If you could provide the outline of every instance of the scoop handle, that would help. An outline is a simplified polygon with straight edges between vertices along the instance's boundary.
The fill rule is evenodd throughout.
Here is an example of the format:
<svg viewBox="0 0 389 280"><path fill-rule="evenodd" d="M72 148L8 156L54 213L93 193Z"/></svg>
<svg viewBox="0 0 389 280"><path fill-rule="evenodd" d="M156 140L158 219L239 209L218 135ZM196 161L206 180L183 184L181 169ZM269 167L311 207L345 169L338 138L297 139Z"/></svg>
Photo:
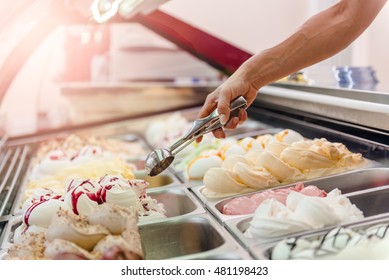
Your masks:
<svg viewBox="0 0 389 280"><path fill-rule="evenodd" d="M197 119L193 122L192 126L188 133L175 143L169 148L172 151L176 150L180 146L185 142L189 141L191 142L199 137L203 135L219 128L223 126L220 122L218 113L216 108L209 116L203 118ZM239 115L239 110L247 107L247 102L245 98L240 96L231 101L230 107L230 117L227 123L234 117ZM181 147L175 154L182 150Z"/></svg>

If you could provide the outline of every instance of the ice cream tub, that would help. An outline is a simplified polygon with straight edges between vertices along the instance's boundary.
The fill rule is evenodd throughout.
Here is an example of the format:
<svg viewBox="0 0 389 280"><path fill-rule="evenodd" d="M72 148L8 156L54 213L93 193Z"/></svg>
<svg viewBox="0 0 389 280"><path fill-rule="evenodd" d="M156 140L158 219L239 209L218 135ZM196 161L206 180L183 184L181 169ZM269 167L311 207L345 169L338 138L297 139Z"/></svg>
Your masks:
<svg viewBox="0 0 389 280"><path fill-rule="evenodd" d="M191 193L185 187L174 187L176 188L162 189L152 189L147 192L147 194L150 199L149 203L153 202L162 206L155 206L155 208L159 210L163 206L163 215L160 213L153 215L139 216L139 224L146 224L160 221L179 216L196 215L194 214L205 213L205 210ZM5 229L3 247L9 247L12 241L13 232L21 225L22 215L13 216ZM151 211L150 213L155 213Z"/></svg>
<svg viewBox="0 0 389 280"><path fill-rule="evenodd" d="M162 174L160 174L157 176L152 177L148 176L143 172L139 172L135 174L136 179L143 180L148 184L147 189L152 189L169 188L174 186L181 185L181 183L174 175L167 171ZM15 201L13 210L12 211L13 215L17 215L21 214L22 210L22 206L25 199L30 196L24 195L22 194L25 192L20 192L19 195ZM62 189L62 186L59 187Z"/></svg>
<svg viewBox="0 0 389 280"><path fill-rule="evenodd" d="M213 167L220 167L220 166L227 156L235 154L244 154L253 147L259 148L260 141L254 141L258 136L262 136L267 139L271 136L283 130L280 128L267 128L269 129L257 130L234 135L230 135L224 139L217 139L207 133L207 138L200 143L194 143L184 150L183 154L179 154L175 159L172 165L182 181L187 181L196 185L202 184L202 179L208 170Z"/></svg>
<svg viewBox="0 0 389 280"><path fill-rule="evenodd" d="M167 189L152 189L147 192L148 196L163 204L166 211L165 215L169 218L178 216L191 215L201 213L205 213L205 210L202 206L192 194L183 186L178 186Z"/></svg>
<svg viewBox="0 0 389 280"><path fill-rule="evenodd" d="M335 188L337 188L341 190L344 195L350 193L364 190L386 185L389 185L389 167L376 167L374 168L369 168L345 172L340 174L332 175L316 179L305 181L304 184L308 185L315 185L328 192Z"/></svg>
<svg viewBox="0 0 389 280"><path fill-rule="evenodd" d="M318 179L306 181L303 182L305 186L313 185L324 191L329 192L335 188L338 188L344 194L349 194L351 195L356 192L365 191L377 187L389 185L389 168L369 168L371 169L358 170L325 177ZM266 192L266 190L262 190L248 194L239 195L229 198L222 199L217 201L213 201L204 199L206 208L221 222L225 222L227 220L238 218L244 215L228 215L223 213L223 208L234 199L241 198L251 197L252 195ZM271 190L278 190L288 188L295 185L295 184L285 186L272 188ZM364 203L362 201L358 203Z"/></svg>
<svg viewBox="0 0 389 280"><path fill-rule="evenodd" d="M243 245L248 247L259 244L263 244L280 240L286 237L298 234L304 234L317 231L318 230L323 230L340 225L348 225L360 222L365 222L375 220L381 218L385 218L389 216L389 205L386 203L389 198L389 185L372 188L362 191L350 193L344 196L344 197L349 199L350 205L346 206L344 211L349 211L351 206L353 208L351 213L349 214L356 217L344 217L343 223L335 221L333 225L332 223L327 221L322 223L326 226L312 228L308 227L302 231L299 223L298 227L295 227L297 222L285 223L281 223L276 219L270 219L264 218L262 222L267 220L266 232L274 232L277 227L300 228L297 230L292 230L288 233L263 238L248 237L245 233L249 227L254 218L254 214L247 216L226 221L225 226ZM320 210L313 208L306 208L307 212L310 209L316 212L317 218L316 216L317 221L321 221L327 219L322 211L328 208L325 207ZM338 201L340 205L345 203L344 198ZM307 215L314 219L314 215ZM359 212L364 215L358 216ZM307 221L297 221L305 223Z"/></svg>
<svg viewBox="0 0 389 280"><path fill-rule="evenodd" d="M386 259L389 257L381 254L388 251L384 249L388 242L388 237L389 219L388 217L359 222L346 226L340 227L336 227L326 230L321 230L307 234L292 236L287 239L277 242L252 246L249 250L255 259L269 260L270 259L316 259L320 258L331 259L378 259L382 258Z"/></svg>
<svg viewBox="0 0 389 280"><path fill-rule="evenodd" d="M209 215L204 213L190 216L182 216L159 222L146 224L139 224L139 229L143 250L145 255L145 259L152 259L156 260L163 259L252 259L248 251L238 244L226 230L215 222ZM2 258L5 258L7 248L11 246L13 242L13 235L15 230L21 223L21 217L15 217L7 231L7 239L2 250L4 250Z"/></svg>
<svg viewBox="0 0 389 280"><path fill-rule="evenodd" d="M228 233L224 228L219 225L206 214L201 214L194 216L179 217L163 222L150 224L139 227L143 247L145 254L145 258L150 260L173 259L230 259L233 255L236 259L249 257L242 248Z"/></svg>

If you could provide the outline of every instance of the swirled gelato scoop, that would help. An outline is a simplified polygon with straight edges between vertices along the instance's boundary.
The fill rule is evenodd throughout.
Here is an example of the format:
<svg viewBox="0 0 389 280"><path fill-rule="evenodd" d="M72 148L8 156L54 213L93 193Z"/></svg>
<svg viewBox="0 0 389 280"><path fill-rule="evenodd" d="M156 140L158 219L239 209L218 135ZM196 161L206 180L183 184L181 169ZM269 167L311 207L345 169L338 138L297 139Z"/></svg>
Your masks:
<svg viewBox="0 0 389 280"><path fill-rule="evenodd" d="M262 241L281 237L293 233L299 232L310 229L317 229L326 226L349 222L357 221L363 218L363 214L355 205L351 203L349 199L340 193L339 189L334 189L325 197L318 197L306 196L292 190L288 196L285 205L272 198L264 201L256 210L248 228L244 234L250 238L255 238Z"/></svg>
<svg viewBox="0 0 389 280"><path fill-rule="evenodd" d="M279 182L286 183L294 182L302 180L305 178L299 169L293 167L283 161L274 154L270 152L262 151L264 152L258 152L254 154L249 155L253 161L253 166L260 166L264 168L270 172Z"/></svg>
<svg viewBox="0 0 389 280"><path fill-rule="evenodd" d="M58 239L66 240L76 244L82 248L86 250L92 250L99 240L100 240L110 233L107 229L99 224L95 225L89 224L86 218L87 217L76 215L72 212L59 210L56 217L49 226L46 234L46 238L49 242Z"/></svg>
<svg viewBox="0 0 389 280"><path fill-rule="evenodd" d="M76 214L83 214L85 215L89 213L101 203L100 196L100 191L101 187L96 181L88 179L73 179L69 184L66 192L64 196L64 201L72 207L72 211Z"/></svg>
<svg viewBox="0 0 389 280"><path fill-rule="evenodd" d="M92 212L87 215L77 215L70 211L58 210L56 214L53 218L47 230L39 233L26 232L21 234L18 243L13 243L9 249L8 259L71 259L75 260L98 259L143 259L143 250L137 226L138 216L134 208L126 208L106 203L98 206Z"/></svg>
<svg viewBox="0 0 389 280"><path fill-rule="evenodd" d="M106 204L101 204L92 212L88 214L88 222L93 225L99 224L103 226L108 229L111 233L115 234L119 234L126 230L133 230L137 229L137 224L139 219L138 214L135 208L133 207L128 208Z"/></svg>
<svg viewBox="0 0 389 280"><path fill-rule="evenodd" d="M220 167L222 164L223 160L219 156L215 155L204 155L202 156L197 158L188 164L187 170L187 174L191 181L192 180L201 180L208 169L215 167Z"/></svg>
<svg viewBox="0 0 389 280"><path fill-rule="evenodd" d="M38 201L34 201L30 203L30 201L24 204L23 219L23 223L27 226L36 226L40 227L47 228L56 212L60 209L67 210L71 210L70 206L63 201L59 198L54 198Z"/></svg>
<svg viewBox="0 0 389 280"><path fill-rule="evenodd" d="M204 177L203 182L206 187L203 191L203 194L209 197L220 197L232 195L232 194L249 192L254 190L276 185L280 183L276 178L265 169L260 167L254 168L253 163L242 156L236 155L230 157L223 162L222 167L218 168L212 168L207 171Z"/></svg>
<svg viewBox="0 0 389 280"><path fill-rule="evenodd" d="M99 183L101 187L101 194L100 192L102 202L104 202L129 208L130 207L134 207L137 209L141 209L141 203L139 199L148 185L145 181L140 181L141 183L137 184L135 180L131 181L125 180L117 176L110 176L106 175L99 180Z"/></svg>
<svg viewBox="0 0 389 280"><path fill-rule="evenodd" d="M283 161L296 168L302 171L307 179L315 178L319 176L328 175L351 169L367 163L360 153L351 153L343 143L331 142L324 138L320 138L301 142L295 142L289 147L283 150L280 157Z"/></svg>

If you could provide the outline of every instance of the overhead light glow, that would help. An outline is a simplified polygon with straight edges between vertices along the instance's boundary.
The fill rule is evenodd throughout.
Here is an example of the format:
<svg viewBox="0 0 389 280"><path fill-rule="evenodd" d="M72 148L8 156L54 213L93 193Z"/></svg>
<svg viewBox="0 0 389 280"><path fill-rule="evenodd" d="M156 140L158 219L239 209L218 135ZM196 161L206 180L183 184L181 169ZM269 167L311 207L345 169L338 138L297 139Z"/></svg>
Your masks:
<svg viewBox="0 0 389 280"><path fill-rule="evenodd" d="M144 0L94 0L91 5L91 11L93 19L98 23L106 22L113 17L118 13L124 17L128 17Z"/></svg>

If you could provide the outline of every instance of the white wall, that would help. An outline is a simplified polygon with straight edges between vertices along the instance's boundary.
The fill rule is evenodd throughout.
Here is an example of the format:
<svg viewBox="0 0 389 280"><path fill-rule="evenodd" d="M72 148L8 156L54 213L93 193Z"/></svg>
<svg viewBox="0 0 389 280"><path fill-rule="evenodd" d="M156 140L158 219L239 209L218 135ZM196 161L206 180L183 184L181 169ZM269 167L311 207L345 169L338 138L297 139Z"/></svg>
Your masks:
<svg viewBox="0 0 389 280"><path fill-rule="evenodd" d="M368 65L372 65L377 72L379 82L377 90L382 90L389 93L389 57L388 59L389 51L389 2L379 14L376 19L366 32L366 42L367 40L366 47L363 52L355 52L353 56L354 64ZM363 58L365 61L358 61L359 58Z"/></svg>
<svg viewBox="0 0 389 280"><path fill-rule="evenodd" d="M317 1L303 0L296 1L284 0L211 0L171 0L161 7L162 10L217 37L222 39L250 52L254 53L274 45L282 40L304 22L308 14L312 14L312 3Z"/></svg>
<svg viewBox="0 0 389 280"><path fill-rule="evenodd" d="M161 6L162 10L241 48L250 52L255 53L272 46L283 40L311 16L337 2L336 0L300 0L296 1L284 0L191 0L172 0ZM382 88L389 93L389 70L389 64L386 59L389 48L389 4L387 4L370 27L351 46L340 53L307 69L315 78L322 77L324 80L330 78L332 67L348 65L361 66L373 66L380 81L378 89Z"/></svg>

